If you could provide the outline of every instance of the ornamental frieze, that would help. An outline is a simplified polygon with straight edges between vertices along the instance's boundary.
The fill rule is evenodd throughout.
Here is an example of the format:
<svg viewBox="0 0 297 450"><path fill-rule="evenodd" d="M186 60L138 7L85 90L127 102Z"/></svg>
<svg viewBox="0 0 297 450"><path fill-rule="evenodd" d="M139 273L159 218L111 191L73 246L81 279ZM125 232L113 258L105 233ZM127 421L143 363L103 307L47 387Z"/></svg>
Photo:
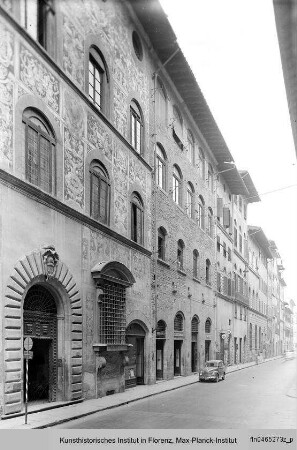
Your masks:
<svg viewBox="0 0 297 450"><path fill-rule="evenodd" d="M71 93L65 90L64 97L64 106L63 117L66 126L72 134L77 136L84 137L84 109Z"/></svg>
<svg viewBox="0 0 297 450"><path fill-rule="evenodd" d="M0 22L0 80L4 80L7 78L9 71L13 72L13 57L14 37L12 33Z"/></svg>
<svg viewBox="0 0 297 450"><path fill-rule="evenodd" d="M108 160L112 161L113 145L113 140L111 136L107 130L103 126L91 113L88 113L87 124L87 137L90 143L97 149L101 150Z"/></svg>
<svg viewBox="0 0 297 450"><path fill-rule="evenodd" d="M64 130L64 162L65 184L64 193L65 199L77 205L83 209L84 205L84 146L82 141L73 136L66 127Z"/></svg>
<svg viewBox="0 0 297 450"><path fill-rule="evenodd" d="M21 45L20 48L20 79L31 91L43 99L51 109L58 113L59 111L60 89L58 80L55 77L46 67L43 63L34 56L32 54L28 49Z"/></svg>
<svg viewBox="0 0 297 450"><path fill-rule="evenodd" d="M0 83L0 161L6 165L11 165L12 161L12 156L13 126L13 85L10 81L5 83Z"/></svg>
<svg viewBox="0 0 297 450"><path fill-rule="evenodd" d="M83 89L84 83L84 40L81 34L77 30L73 24L71 23L66 15L63 16L63 67L66 73Z"/></svg>

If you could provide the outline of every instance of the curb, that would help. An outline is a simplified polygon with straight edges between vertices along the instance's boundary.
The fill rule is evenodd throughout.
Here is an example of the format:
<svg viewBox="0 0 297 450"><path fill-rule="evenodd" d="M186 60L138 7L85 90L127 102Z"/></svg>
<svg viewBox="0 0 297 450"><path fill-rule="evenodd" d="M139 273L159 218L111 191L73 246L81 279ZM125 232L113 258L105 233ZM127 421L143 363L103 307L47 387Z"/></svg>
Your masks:
<svg viewBox="0 0 297 450"><path fill-rule="evenodd" d="M85 417L90 415L95 414L98 412L104 411L129 404L140 400L158 395L167 392L175 390L195 384L199 382L199 378L197 381L191 382L187 384L167 389L166 390L149 394L133 399L124 401L110 406L102 407L93 411L91 411L81 414L67 418L58 420L47 424L34 427L31 428L33 429L42 429L49 428L56 425Z"/></svg>

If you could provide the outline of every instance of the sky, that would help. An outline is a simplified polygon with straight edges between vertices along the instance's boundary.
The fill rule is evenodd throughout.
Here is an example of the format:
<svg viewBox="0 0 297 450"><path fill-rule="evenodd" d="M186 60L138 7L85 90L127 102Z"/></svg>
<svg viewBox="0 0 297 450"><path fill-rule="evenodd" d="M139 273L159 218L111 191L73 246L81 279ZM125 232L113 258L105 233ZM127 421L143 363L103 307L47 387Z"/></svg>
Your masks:
<svg viewBox="0 0 297 450"><path fill-rule="evenodd" d="M275 241L282 259L285 270L283 276L287 284L286 299L293 299L297 304L297 165L282 71L272 0L182 0L159 0L177 36L178 42L188 61L239 170L248 170L262 201L248 206L248 225L261 226L267 238ZM282 189L291 185L296 186L286 189ZM266 194L275 190L279 191Z"/></svg>

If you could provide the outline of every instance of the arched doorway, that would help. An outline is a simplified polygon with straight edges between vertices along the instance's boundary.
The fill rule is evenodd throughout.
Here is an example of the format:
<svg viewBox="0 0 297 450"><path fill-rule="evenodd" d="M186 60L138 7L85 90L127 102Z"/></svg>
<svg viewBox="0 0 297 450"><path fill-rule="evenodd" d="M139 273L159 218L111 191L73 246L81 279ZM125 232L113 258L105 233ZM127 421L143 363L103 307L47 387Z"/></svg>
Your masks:
<svg viewBox="0 0 297 450"><path fill-rule="evenodd" d="M141 325L137 322L133 322L126 328L126 342L129 346L128 354L129 362L125 368L125 387L128 388L133 387L140 384L144 384L144 353L145 331Z"/></svg>
<svg viewBox="0 0 297 450"><path fill-rule="evenodd" d="M196 315L192 318L191 325L191 371L193 372L197 372L198 368L198 337L199 319Z"/></svg>
<svg viewBox="0 0 297 450"><path fill-rule="evenodd" d="M23 310L23 323L24 337L31 337L33 341L33 348L32 346L33 358L29 361L28 368L28 401L55 401L57 390L57 345L58 341L57 330L57 309L54 297L50 291L44 286L40 284L34 284L28 291L24 301Z"/></svg>

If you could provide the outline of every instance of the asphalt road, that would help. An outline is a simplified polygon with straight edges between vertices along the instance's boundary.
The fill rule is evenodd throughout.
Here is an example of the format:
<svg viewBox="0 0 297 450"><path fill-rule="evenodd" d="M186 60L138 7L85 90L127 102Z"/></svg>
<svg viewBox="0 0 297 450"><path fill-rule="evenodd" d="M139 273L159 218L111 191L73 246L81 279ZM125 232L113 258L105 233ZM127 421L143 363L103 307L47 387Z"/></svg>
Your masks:
<svg viewBox="0 0 297 450"><path fill-rule="evenodd" d="M96 413L87 417L62 424L53 428L86 429L206 429L225 429L238 428L261 429L296 428L297 411L296 386L296 359L285 361L279 359L228 374L225 380L218 383L204 382L188 386L110 410Z"/></svg>

